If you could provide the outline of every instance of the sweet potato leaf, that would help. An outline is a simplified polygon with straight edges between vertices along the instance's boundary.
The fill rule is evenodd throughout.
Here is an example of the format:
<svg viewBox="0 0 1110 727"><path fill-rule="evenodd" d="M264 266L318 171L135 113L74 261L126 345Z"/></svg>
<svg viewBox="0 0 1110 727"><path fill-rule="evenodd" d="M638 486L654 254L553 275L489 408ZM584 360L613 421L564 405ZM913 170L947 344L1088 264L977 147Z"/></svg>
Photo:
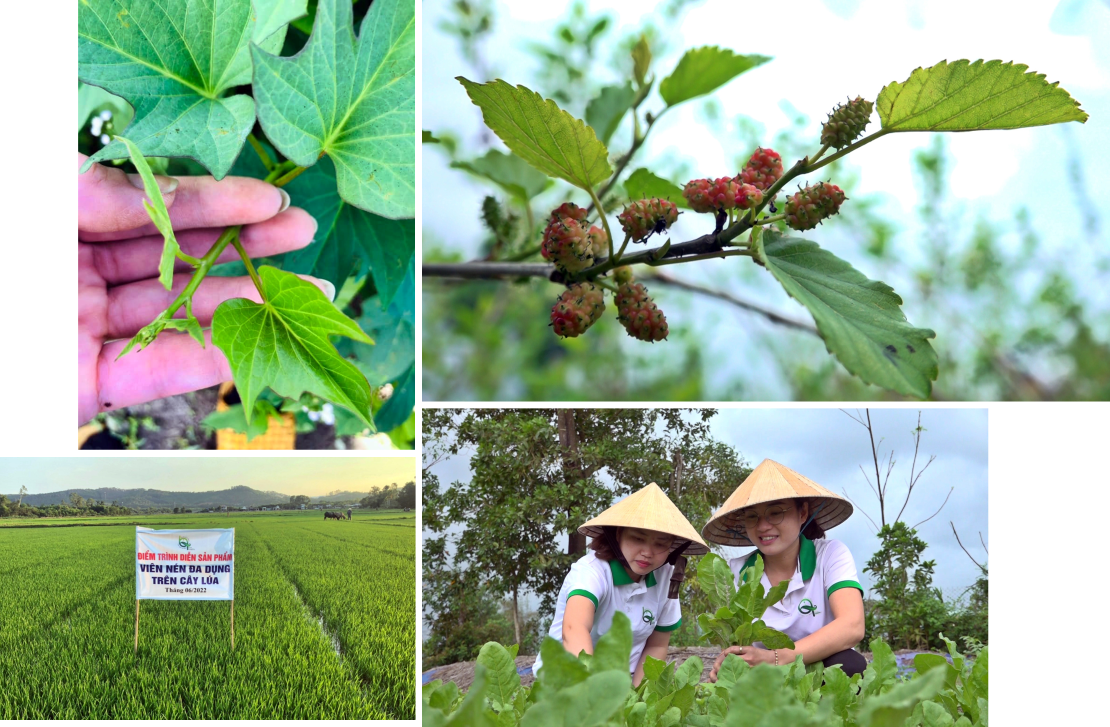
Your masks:
<svg viewBox="0 0 1110 727"><path fill-rule="evenodd" d="M501 80L480 84L459 76L459 80L474 103L482 109L485 124L518 156L548 176L562 179L581 189L588 190L607 179L611 173L606 146L597 138L594 129L560 108L554 101L542 97L524 86L513 86Z"/></svg>
<svg viewBox="0 0 1110 727"><path fill-rule="evenodd" d="M990 62L959 60L951 63L944 61L927 69L917 68L904 83L894 82L883 88L876 103L883 129L891 131L965 131L991 129L1013 129L1074 121L1085 122L1088 116L1066 90L1059 88L1058 83L1048 83L1043 74L1026 73L1028 66L994 60Z"/></svg>
<svg viewBox="0 0 1110 727"><path fill-rule="evenodd" d="M351 5L347 0L321 0L318 4L312 33L305 47L293 57L280 57L255 44L250 50L254 61L253 91L258 105L259 120L270 141L289 159L302 167L312 166L323 153L329 156L335 165L339 196L356 207L393 219L415 216L415 101L414 4L409 0L376 0L363 20L356 42Z"/></svg>
<svg viewBox="0 0 1110 727"><path fill-rule="evenodd" d="M266 385L280 395L295 398L308 391L349 409L375 431L370 406L370 390L368 382L354 365L340 356L327 337L329 333L367 342L371 340L355 323L336 308L317 287L290 273L266 266L259 270L264 303L238 298L222 302L214 313L212 327L213 341L226 355L245 408L253 413L253 403Z"/></svg>

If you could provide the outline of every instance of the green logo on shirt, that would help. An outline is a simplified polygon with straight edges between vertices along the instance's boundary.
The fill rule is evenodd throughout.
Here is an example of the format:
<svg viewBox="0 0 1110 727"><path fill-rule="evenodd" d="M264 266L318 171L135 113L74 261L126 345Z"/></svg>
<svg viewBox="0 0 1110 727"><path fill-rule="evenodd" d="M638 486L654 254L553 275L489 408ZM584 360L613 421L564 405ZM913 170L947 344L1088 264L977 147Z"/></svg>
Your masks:
<svg viewBox="0 0 1110 727"><path fill-rule="evenodd" d="M798 609L800 613L811 615L815 617L819 612L816 607L810 599L803 599L799 605Z"/></svg>
<svg viewBox="0 0 1110 727"><path fill-rule="evenodd" d="M644 623L651 624L655 623L655 618L651 611L645 608L642 608L642 619Z"/></svg>

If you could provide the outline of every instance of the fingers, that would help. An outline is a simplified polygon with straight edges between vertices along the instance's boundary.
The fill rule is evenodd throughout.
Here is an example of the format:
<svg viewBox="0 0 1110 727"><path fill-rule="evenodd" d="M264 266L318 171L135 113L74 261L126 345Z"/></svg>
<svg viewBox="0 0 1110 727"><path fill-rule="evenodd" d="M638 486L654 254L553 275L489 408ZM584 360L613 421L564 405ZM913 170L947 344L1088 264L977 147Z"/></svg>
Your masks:
<svg viewBox="0 0 1110 727"><path fill-rule="evenodd" d="M115 360L125 345L126 341L116 341L106 344L101 351L97 367L97 384L99 412L143 403L168 396L185 393L219 384L232 378L230 368L222 352L211 344L211 334L206 332L206 344L204 349L186 333L167 332L162 334L149 346L141 351L133 351L119 361Z"/></svg>
<svg viewBox="0 0 1110 727"><path fill-rule="evenodd" d="M127 175L121 169L95 164L85 173L78 175L78 231L108 235L152 224L142 202L146 197L141 178L137 175ZM171 177L155 176L167 207L172 208L179 180ZM79 153L79 168L88 158Z"/></svg>
<svg viewBox="0 0 1110 727"><path fill-rule="evenodd" d="M173 290L167 291L155 278L112 288L108 292L108 339L130 338L169 306L189 281L183 274L175 279ZM216 307L224 301L233 298L245 298L260 304L261 298L250 277L218 277L208 276L199 286L193 296L193 312L202 326L209 326ZM334 300L335 288L329 281L302 275L301 277L321 289L330 300ZM182 311L177 317L185 316Z"/></svg>
<svg viewBox="0 0 1110 727"><path fill-rule="evenodd" d="M161 234L112 243L89 245L97 271L111 286L156 277L163 247ZM301 208L291 208L270 219L244 227L240 234L240 241L251 258L275 255L304 247L311 243L317 228L316 220ZM222 232L222 227L183 231L177 238L182 250L193 257L202 257L211 247ZM219 263L239 259L236 250L230 244L219 257ZM180 275L192 270L188 263L178 260L176 270Z"/></svg>
<svg viewBox="0 0 1110 727"><path fill-rule="evenodd" d="M289 205L289 196L285 191L263 181L244 177L227 177L218 182L209 176L196 177L181 177L175 192L173 206L167 205L175 232L179 230L252 224L266 220L287 209ZM87 229L79 226L80 240L91 242L125 239L158 234L157 230L145 215L145 210L141 219L128 218L128 223ZM97 211L99 218L109 217L115 210L109 208Z"/></svg>

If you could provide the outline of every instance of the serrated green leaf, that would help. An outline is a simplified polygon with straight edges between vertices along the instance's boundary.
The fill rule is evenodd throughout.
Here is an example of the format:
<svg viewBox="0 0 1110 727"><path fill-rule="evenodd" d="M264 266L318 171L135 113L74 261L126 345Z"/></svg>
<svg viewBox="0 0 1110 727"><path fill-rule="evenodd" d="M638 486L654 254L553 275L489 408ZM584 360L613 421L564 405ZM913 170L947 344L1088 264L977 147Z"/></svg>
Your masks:
<svg viewBox="0 0 1110 727"><path fill-rule="evenodd" d="M959 60L950 64L944 61L927 69L917 68L904 83L893 82L882 89L876 103L883 129L890 131L965 131L991 129L1013 129L1074 121L1085 122L1088 116L1066 90L1046 81L1043 74L1025 73L1029 66L1012 63Z"/></svg>
<svg viewBox="0 0 1110 727"><path fill-rule="evenodd" d="M385 305L389 306L413 264L415 249L415 220L395 220L372 214L344 201L338 192L335 167L329 158L325 158L287 184L285 188L290 195L293 204L304 209L315 218L318 224L314 242L305 248L288 253L284 257L283 269L297 273L308 274L330 280L340 287L349 276L360 274L366 264Z"/></svg>
<svg viewBox="0 0 1110 727"><path fill-rule="evenodd" d="M687 50L672 73L659 84L659 92L665 102L671 106L711 92L740 75L771 60L770 57L755 54L747 55L739 55L728 49L723 49L716 46L705 46Z"/></svg>
<svg viewBox="0 0 1110 727"><path fill-rule="evenodd" d="M255 102L247 95L222 96L230 88L250 83L251 64L248 46L254 26L250 0L82 0L78 9L79 39L79 79L122 97L134 107L134 121L124 132L145 156L193 158L219 179L226 176L255 120ZM113 142L89 158L82 170L101 160L126 158L128 154L124 145ZM281 45L276 33L263 44L276 51Z"/></svg>
<svg viewBox="0 0 1110 727"><path fill-rule="evenodd" d="M488 642L481 649L476 661L487 668L486 674L487 678L486 696L502 706L511 705L516 692L521 687L521 680L514 661L513 657L505 647L495 642Z"/></svg>
<svg viewBox="0 0 1110 727"><path fill-rule="evenodd" d="M646 79L646 75L651 63L652 57L651 51L645 36L641 36L639 40L632 50L631 55L633 62L633 74L640 88L644 85Z"/></svg>
<svg viewBox="0 0 1110 727"><path fill-rule="evenodd" d="M687 209L688 205L680 187L663 178L659 177L645 168L641 168L634 171L624 182L624 186L629 199L633 201L641 199L657 198L671 201L679 208Z"/></svg>
<svg viewBox="0 0 1110 727"><path fill-rule="evenodd" d="M261 398L256 401L254 413L249 423L242 404L234 404L224 411L214 411L202 420L201 425L212 430L223 429L229 429L242 434L246 434L248 442L268 431L270 418L280 419L281 415L271 402Z"/></svg>
<svg viewBox="0 0 1110 727"><path fill-rule="evenodd" d="M370 409L370 386L355 366L341 357L328 339L329 333L367 342L372 341L355 323L336 308L317 287L290 273L266 266L259 270L264 300L261 304L242 298L231 299L220 304L213 315L212 340L226 355L244 405L249 411L262 389L268 386L280 395L296 399L306 390L348 409L359 416L372 430L376 431Z"/></svg>
<svg viewBox="0 0 1110 727"><path fill-rule="evenodd" d="M550 177L539 172L532 166L514 154L505 154L497 150L490 150L483 156L470 161L457 161L451 163L450 167L464 170L492 182L523 204L547 189L553 183Z"/></svg>
<svg viewBox="0 0 1110 727"><path fill-rule="evenodd" d="M171 289L175 262L180 248L175 236L165 203L152 171L139 149L130 140L117 135L114 140L123 144L142 180L147 199L143 201L144 207L152 221L164 238L164 246L159 265L159 280L167 290Z"/></svg>
<svg viewBox="0 0 1110 727"><path fill-rule="evenodd" d="M611 173L606 146L598 139L593 129L561 108L552 100L545 100L538 94L523 86L513 87L501 79L480 85L459 75L458 79L474 103L480 107L486 124L518 156L548 176L562 179L583 190L589 190L607 179Z"/></svg>
<svg viewBox="0 0 1110 727"><path fill-rule="evenodd" d="M252 38L257 43L261 43L277 33L283 42L288 25L294 20L306 15L308 0L253 0L256 18ZM276 45L280 49L280 42Z"/></svg>
<svg viewBox="0 0 1110 727"><path fill-rule="evenodd" d="M589 102L586 109L585 118L586 123L595 130L600 141L606 146L635 99L636 93L629 82L618 86L609 86L602 88L598 95Z"/></svg>
<svg viewBox="0 0 1110 727"><path fill-rule="evenodd" d="M937 354L928 341L936 335L932 330L913 327L901 312L902 299L885 283L871 280L847 263L808 240L783 236L769 229L756 246L759 259L791 295L809 310L828 349L847 370L863 380L905 395L926 398L938 373Z"/></svg>
<svg viewBox="0 0 1110 727"><path fill-rule="evenodd" d="M312 166L323 153L335 163L339 194L344 200L364 210L393 219L415 216L415 103L414 3L409 0L377 0L369 9L355 40L351 4L345 0L321 0L317 7L313 31L305 47L295 56L282 58L253 45L251 51L255 66L253 91L258 105L258 118L270 141L289 159L302 167Z"/></svg>

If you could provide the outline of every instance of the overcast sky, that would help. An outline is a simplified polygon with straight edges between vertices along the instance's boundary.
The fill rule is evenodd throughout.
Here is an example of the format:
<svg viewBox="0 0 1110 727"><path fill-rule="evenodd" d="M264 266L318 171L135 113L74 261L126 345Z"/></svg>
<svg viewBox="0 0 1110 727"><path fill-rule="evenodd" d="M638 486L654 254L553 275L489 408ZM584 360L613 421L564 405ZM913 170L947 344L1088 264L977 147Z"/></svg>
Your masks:
<svg viewBox="0 0 1110 727"><path fill-rule="evenodd" d="M320 496L335 491L365 492L373 486L402 485L415 480L416 462L415 457L156 457L0 458L0 492L10 496L24 484L32 495L64 490L112 487L123 489L151 489L180 492L196 492L222 490L242 485L261 491L273 491L288 495Z"/></svg>
<svg viewBox="0 0 1110 727"><path fill-rule="evenodd" d="M711 421L712 436L734 447L753 468L766 458L780 462L837 493L846 492L859 507L846 522L829 531L827 537L844 541L854 555L865 589L872 583L862 569L877 547L875 532L863 511L878 521L878 507L859 467L866 468L874 481L874 468L868 431L837 409L780 408L776 409L722 409ZM988 558L979 541L979 532L989 549L988 514L987 410L975 408L923 410L921 424L926 430L922 435L918 469L933 455L937 457L919 480L902 520L912 525L929 517L940 507L951 488L955 488L940 514L918 527L919 536L929 544L923 558L937 561L934 582L948 596L956 596L973 582L979 571L955 541L949 521L954 523L965 545L981 564ZM905 497L913 451L912 430L917 426L917 409L871 409L872 422L883 463L892 450L896 461L887 494L897 505L888 510L888 521L894 518ZM433 469L443 487L470 479L468 453L436 463ZM752 549L726 548L727 554L736 555ZM700 530L704 523L692 523Z"/></svg>

